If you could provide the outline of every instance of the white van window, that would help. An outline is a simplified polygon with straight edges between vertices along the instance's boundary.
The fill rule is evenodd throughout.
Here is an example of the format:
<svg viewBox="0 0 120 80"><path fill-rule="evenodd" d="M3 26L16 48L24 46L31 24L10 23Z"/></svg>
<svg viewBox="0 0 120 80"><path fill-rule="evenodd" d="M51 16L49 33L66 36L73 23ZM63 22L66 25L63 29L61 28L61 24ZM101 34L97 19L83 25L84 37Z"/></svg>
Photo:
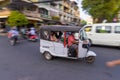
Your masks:
<svg viewBox="0 0 120 80"><path fill-rule="evenodd" d="M92 27L93 26L86 26L85 29L86 32L90 32Z"/></svg>
<svg viewBox="0 0 120 80"><path fill-rule="evenodd" d="M117 33L120 33L120 26L115 26L115 31L113 32Z"/></svg>
<svg viewBox="0 0 120 80"><path fill-rule="evenodd" d="M105 33L111 33L111 26L105 26Z"/></svg>
<svg viewBox="0 0 120 80"><path fill-rule="evenodd" d="M102 26L96 26L96 33L102 33L100 31L102 30Z"/></svg>
<svg viewBox="0 0 120 80"><path fill-rule="evenodd" d="M96 33L111 33L111 26L97 26L96 29Z"/></svg>

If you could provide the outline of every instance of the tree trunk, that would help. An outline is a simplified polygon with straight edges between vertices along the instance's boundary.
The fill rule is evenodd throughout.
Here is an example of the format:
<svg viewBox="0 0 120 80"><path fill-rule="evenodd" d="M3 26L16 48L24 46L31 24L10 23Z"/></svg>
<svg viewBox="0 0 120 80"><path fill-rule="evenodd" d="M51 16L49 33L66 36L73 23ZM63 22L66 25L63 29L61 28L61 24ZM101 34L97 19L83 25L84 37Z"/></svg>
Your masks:
<svg viewBox="0 0 120 80"><path fill-rule="evenodd" d="M98 22L96 23L102 23L104 19L105 21L105 18L104 17L100 17L99 19L98 17Z"/></svg>

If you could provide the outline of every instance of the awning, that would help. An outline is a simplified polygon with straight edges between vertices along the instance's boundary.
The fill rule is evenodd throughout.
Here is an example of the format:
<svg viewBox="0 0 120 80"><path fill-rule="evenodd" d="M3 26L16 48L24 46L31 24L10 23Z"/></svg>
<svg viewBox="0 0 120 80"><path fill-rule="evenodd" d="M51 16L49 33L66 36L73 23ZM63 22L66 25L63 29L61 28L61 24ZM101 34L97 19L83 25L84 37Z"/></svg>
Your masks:
<svg viewBox="0 0 120 80"><path fill-rule="evenodd" d="M39 18L27 17L25 17L29 20L34 20L38 21L43 22L43 20Z"/></svg>
<svg viewBox="0 0 120 80"><path fill-rule="evenodd" d="M0 16L0 18L8 18L8 16Z"/></svg>

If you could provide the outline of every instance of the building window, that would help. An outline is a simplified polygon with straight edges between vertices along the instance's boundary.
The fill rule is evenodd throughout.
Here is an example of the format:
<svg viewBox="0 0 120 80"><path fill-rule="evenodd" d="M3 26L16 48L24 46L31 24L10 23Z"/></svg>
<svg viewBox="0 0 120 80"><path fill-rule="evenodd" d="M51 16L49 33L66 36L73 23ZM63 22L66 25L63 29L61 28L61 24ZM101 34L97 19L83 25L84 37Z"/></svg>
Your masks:
<svg viewBox="0 0 120 80"><path fill-rule="evenodd" d="M43 14L48 15L48 10L44 9L45 8L40 8L39 11L39 13Z"/></svg>

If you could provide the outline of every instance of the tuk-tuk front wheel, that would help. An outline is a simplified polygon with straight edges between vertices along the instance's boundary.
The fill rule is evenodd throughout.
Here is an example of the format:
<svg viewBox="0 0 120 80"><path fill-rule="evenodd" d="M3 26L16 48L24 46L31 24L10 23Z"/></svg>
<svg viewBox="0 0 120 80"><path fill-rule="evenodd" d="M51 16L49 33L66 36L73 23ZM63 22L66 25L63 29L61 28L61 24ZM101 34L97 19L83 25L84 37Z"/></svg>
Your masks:
<svg viewBox="0 0 120 80"><path fill-rule="evenodd" d="M44 52L44 56L46 60L50 60L54 57L48 52Z"/></svg>
<svg viewBox="0 0 120 80"><path fill-rule="evenodd" d="M95 56L88 56L90 57L86 57L85 59L87 63L93 63L95 60Z"/></svg>

